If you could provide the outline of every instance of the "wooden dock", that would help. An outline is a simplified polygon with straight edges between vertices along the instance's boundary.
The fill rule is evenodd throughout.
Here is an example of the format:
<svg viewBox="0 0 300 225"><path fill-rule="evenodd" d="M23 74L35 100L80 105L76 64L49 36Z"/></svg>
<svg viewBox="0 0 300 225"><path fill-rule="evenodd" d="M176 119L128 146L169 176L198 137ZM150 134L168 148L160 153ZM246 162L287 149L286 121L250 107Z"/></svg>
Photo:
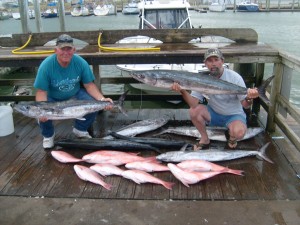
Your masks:
<svg viewBox="0 0 300 225"><path fill-rule="evenodd" d="M105 178L105 182L114 185L111 191L106 190L100 186L80 180L75 173L72 164L63 164L55 160L48 151L44 151L42 147L42 138L35 120L27 118L22 115L14 113L15 133L4 138L0 138L1 147L0 182L0 196L54 197L65 198L124 199L162 200L166 199L179 200L282 200L288 199L293 200L300 199L299 180L296 176L295 171L285 156L284 150L273 141L267 133L262 133L253 139L243 141L239 143L239 148L244 149L255 150L266 143L271 142L267 150L268 157L273 160L274 164L251 157L219 163L231 169L245 170L245 176L240 176L229 174L222 174L190 186L186 187L169 172L154 173L155 176L163 180L175 183L173 190L168 190L161 185L153 184L143 184L139 185L127 179L117 176L110 176ZM179 128L183 125L190 124L187 115L187 110L167 110L149 109L147 110L130 110L127 117L119 113L106 112L99 114L94 126L95 134L99 137L105 136L109 130L115 130L135 122L138 116L140 120L157 118L167 114L173 118L164 127L141 136L152 136L162 130L174 125ZM71 138L72 120L67 121L60 121L56 123L56 140L67 138ZM196 139L169 134L161 137L168 139L181 139L189 143L195 143ZM79 158L93 150L67 149L66 151ZM211 148L224 148L227 143L214 141ZM140 156L149 156L158 155L155 152L143 151ZM80 163L89 167L92 164Z"/></svg>
<svg viewBox="0 0 300 225"><path fill-rule="evenodd" d="M43 219L38 221L29 215L38 215L38 210L33 210L31 214L22 215L17 211L7 211L6 206L16 207L21 202L19 207L27 209L32 204L43 209L43 204L54 207L57 218L63 218L59 211L66 213L68 207L75 209L66 219L67 224L87 224L83 222L78 222L83 205L93 211L90 207L94 205L93 201L97 201L96 206L108 214L112 208L116 209L120 218L114 213L108 224L172 224L164 220L165 216L150 217L161 213L161 206L169 208L173 214L162 211L171 219L176 214L180 215L179 224L204 224L195 222L194 218L201 218L197 208L190 209L194 216L189 216L189 207L210 205L212 210L222 207L224 211L234 213L234 216L226 217L230 224L262 224L298 224L290 221L299 221L299 212L300 188L298 175L300 174L299 113L288 101L284 89L289 87L286 77L291 75L284 68L300 71L300 63L299 59L277 50L267 44L257 43L257 33L250 29L195 29L191 30L140 30L104 31L101 43L106 46L115 47L115 41L127 36L142 35L150 36L164 41L159 52L101 52L97 45L98 31L68 33L75 38L84 41L89 45L79 46L78 54L85 58L93 68L99 87L105 83L130 83L134 81L130 78L102 78L98 65L107 65L141 63L198 63L203 61L203 56L208 45L204 43L186 44L188 39L210 35L224 36L231 39L235 43L214 43L223 51L226 62L234 64L236 69L241 72L248 85L259 85L264 78L264 64L273 64L275 79L270 90L270 104L257 100L252 110L259 117L256 125L263 126L267 130L254 138L238 143L241 149L254 150L271 141L266 154L275 162L273 164L251 157L219 163L230 168L245 171L245 176L238 176L230 174L222 174L190 186L186 187L169 172L153 173L157 177L175 184L171 191L158 184L137 184L129 180L116 176L106 177L104 181L113 185L112 191L108 191L97 185L81 180L76 176L72 164L63 164L53 159L49 152L42 150L42 138L35 120L23 116L17 113L13 113L15 130L13 134L0 138L1 149L0 154L0 202L4 203L0 207L0 220L4 225L13 220L18 225L25 218L40 224ZM166 114L172 118L162 129L172 126L190 125L186 107L169 107L162 109L138 108L128 109L128 117L116 112L105 112L99 114L93 128L95 137L102 137L110 130L114 130L140 120L160 117ZM5 46L0 53L0 67L37 67L47 55L15 55L10 52L17 46L22 46L29 39L27 34L0 37L0 46ZM60 32L52 33L33 34L32 40L24 51L37 51L49 49L41 46L58 36ZM56 140L71 136L72 120L56 122ZM34 96L14 96L0 96L0 101L22 101L32 100ZM33 80L18 80L6 79L0 81L0 85L14 85L31 84ZM142 100L156 101L160 99L174 100L174 96L149 95L145 94ZM76 149L65 150L78 158L92 151ZM172 135L163 135L168 139L181 139L194 144L196 139ZM104 219L99 223L106 224L105 218L97 212L90 224L98 224L96 218ZM129 92L127 100L138 102L142 97ZM211 147L224 148L226 143L213 141ZM219 224L224 222L217 219L212 213L209 219ZM154 156L155 152L142 152L141 156ZM123 223L124 212L132 218ZM157 130L141 136L151 136L161 130ZM120 94L106 95L116 99ZM71 202L80 202L77 209ZM48 224L54 224L55 218L53 217ZM113 206L112 200L122 206ZM225 210L226 207L231 207L236 211ZM81 216L86 219L90 212ZM248 214L248 209L257 216ZM47 206L42 212L47 214ZM146 216L149 211L155 213ZM99 207L99 202L106 203ZM286 208L278 207L279 203ZM253 69L248 70L250 64ZM287 213L285 209L292 209ZM143 213L138 210L143 208ZM147 207L141 207L144 203ZM209 208L205 211L209 214ZM211 205L212 200L216 203Z"/></svg>

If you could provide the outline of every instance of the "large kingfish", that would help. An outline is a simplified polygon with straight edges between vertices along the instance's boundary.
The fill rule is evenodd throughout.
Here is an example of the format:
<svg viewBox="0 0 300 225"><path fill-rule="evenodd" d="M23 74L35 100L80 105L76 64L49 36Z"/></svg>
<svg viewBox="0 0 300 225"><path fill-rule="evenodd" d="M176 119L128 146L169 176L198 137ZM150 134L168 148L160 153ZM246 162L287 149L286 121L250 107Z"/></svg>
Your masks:
<svg viewBox="0 0 300 225"><path fill-rule="evenodd" d="M173 151L164 153L157 156L156 155L157 160L168 162L180 162L188 160L200 159L212 162L219 161L224 161L236 159L246 157L252 156L256 156L265 160L271 163L274 163L266 156L265 152L269 144L270 143L268 143L263 146L257 151L249 150L227 150L229 151L213 149L208 150L196 151Z"/></svg>
<svg viewBox="0 0 300 225"><path fill-rule="evenodd" d="M131 141L144 144L148 144L155 147L159 148L170 149L179 149L183 147L186 143L187 142L176 140L170 140L159 138L140 137L129 137L121 135L115 132L111 132L110 135L114 137L119 139Z"/></svg>
<svg viewBox="0 0 300 225"><path fill-rule="evenodd" d="M209 75L202 73L193 73L185 71L163 70L149 70L147 71L136 71L131 73L132 77L141 82L153 86L163 88L170 89L174 82L178 83L183 89L197 91L203 94L232 94L247 95L247 88L236 85L226 81L221 80ZM260 97L268 102L267 96L265 94L266 88L275 76L272 76L266 80L258 89Z"/></svg>
<svg viewBox="0 0 300 225"><path fill-rule="evenodd" d="M26 116L33 118L39 118L44 117L50 120L78 119L85 120L83 117L87 114L99 111L105 109L105 107L110 106L117 107L122 113L126 114L123 106L125 97L127 93L126 92L120 96L119 100L112 103L108 101L86 100L72 100L53 102L43 101L45 102L28 102L20 103L14 106L14 109L19 112Z"/></svg>
<svg viewBox="0 0 300 225"><path fill-rule="evenodd" d="M114 131L118 134L129 137L132 137L142 133L148 132L159 128L166 124L168 121L169 120L167 116L162 116L162 117L155 119L148 119L140 121L134 123L124 127L116 131ZM113 139L113 138L110 134L109 136L103 137L103 139Z"/></svg>
<svg viewBox="0 0 300 225"><path fill-rule="evenodd" d="M194 125L193 127L181 126L183 127L170 127L167 129L155 135L156 136L160 135L161 134L168 133L193 137L201 139L201 135ZM220 127L207 127L207 133L210 140L220 141L225 142L227 141L225 134L226 128ZM260 127L255 127L251 128L247 128L247 130L244 136L241 140L246 140L255 136L263 131L264 129Z"/></svg>
<svg viewBox="0 0 300 225"><path fill-rule="evenodd" d="M144 150L155 151L159 153L161 153L161 151L157 148L153 146L145 144L123 140L118 139L112 140L106 140L97 138L89 139L81 139L75 138L77 139L62 139L55 142L55 145L58 146L65 148L81 149L94 150L110 150L131 151L140 151Z"/></svg>

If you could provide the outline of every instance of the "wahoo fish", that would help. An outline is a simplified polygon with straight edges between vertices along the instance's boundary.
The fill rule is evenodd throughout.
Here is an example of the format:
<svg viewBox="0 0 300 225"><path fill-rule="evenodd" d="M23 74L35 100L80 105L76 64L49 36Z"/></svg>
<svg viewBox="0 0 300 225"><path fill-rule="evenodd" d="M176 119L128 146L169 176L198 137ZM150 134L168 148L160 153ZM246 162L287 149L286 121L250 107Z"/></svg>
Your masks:
<svg viewBox="0 0 300 225"><path fill-rule="evenodd" d="M105 107L110 106L117 107L124 114L126 114L123 106L125 97L127 93L126 92L120 96L119 100L112 103L108 101L86 100L73 100L73 99L65 101L53 102L43 101L45 102L26 102L20 103L14 106L14 109L19 112L28 117L35 118L39 118L44 117L50 120L55 120L74 119L85 120L84 116L87 114L99 111L105 109Z"/></svg>
<svg viewBox="0 0 300 225"><path fill-rule="evenodd" d="M156 155L157 160L168 162L181 162L187 160L201 159L204 160L212 162L219 161L224 161L236 159L246 157L252 156L256 156L265 160L271 163L274 163L266 156L265 152L267 148L270 143L267 143L258 150L257 151L249 150L231 150L225 151L214 149L199 151L173 151L164 153L157 156Z"/></svg>
<svg viewBox="0 0 300 225"><path fill-rule="evenodd" d="M131 180L137 183L137 184L146 183L151 183L160 184L164 186L166 188L170 190L172 190L172 185L173 187L174 183L167 182L160 179L144 171L136 170L127 170L122 173L122 175L123 177Z"/></svg>
<svg viewBox="0 0 300 225"><path fill-rule="evenodd" d="M87 167L80 165L74 165L74 169L79 178L83 180L88 181L93 183L98 184L104 187L105 189L110 190L111 190L112 185L104 182L102 178L98 173Z"/></svg>
<svg viewBox="0 0 300 225"><path fill-rule="evenodd" d="M134 142L123 140L115 139L117 140L105 140L97 138L89 139L81 139L75 138L77 139L62 139L55 142L55 145L58 146L65 148L74 148L92 150L110 150L131 151L138 151L147 150L154 151L160 153L162 152L157 148L147 144L145 144Z"/></svg>
<svg viewBox="0 0 300 225"><path fill-rule="evenodd" d="M121 135L115 132L111 132L110 135L116 138L130 141L144 144L148 144L155 147L159 148L168 149L179 149L186 144L186 142L177 140L170 140L159 138L141 137L129 137Z"/></svg>
<svg viewBox="0 0 300 225"><path fill-rule="evenodd" d="M148 119L140 121L134 123L124 127L114 132L116 133L124 136L131 137L135 136L139 134L148 132L159 128L166 124L168 121L169 120L167 116L162 116L161 118L153 119ZM103 137L103 139L113 139L113 138L110 134L109 136Z"/></svg>
<svg viewBox="0 0 300 225"><path fill-rule="evenodd" d="M131 73L131 76L137 80L143 83L157 87L163 88L170 89L174 82L178 83L183 89L197 91L203 94L230 94L247 95L247 88L236 85L229 82L218 79L205 73L194 73L185 71L163 70L148 70L146 71L135 71ZM266 88L275 76L271 76L258 88L259 96L264 100L268 101L267 97L265 94Z"/></svg>
<svg viewBox="0 0 300 225"><path fill-rule="evenodd" d="M172 134L188 136L197 138L201 139L201 135L194 125L193 127L181 126L183 127L170 127L155 135L156 136L167 133L171 133ZM227 128L221 127L209 127L209 125L206 129L209 139L212 140L226 142L227 140L225 134L225 130L226 132ZM242 140L246 140L251 138L264 131L264 129L260 127L254 127L252 128L247 128L246 132Z"/></svg>

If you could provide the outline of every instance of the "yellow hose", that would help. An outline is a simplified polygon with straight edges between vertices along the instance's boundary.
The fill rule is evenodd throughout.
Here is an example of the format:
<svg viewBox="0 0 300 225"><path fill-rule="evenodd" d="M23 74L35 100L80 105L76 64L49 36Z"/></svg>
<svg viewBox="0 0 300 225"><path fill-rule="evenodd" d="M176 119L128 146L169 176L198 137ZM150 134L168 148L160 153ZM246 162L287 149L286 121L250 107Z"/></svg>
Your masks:
<svg viewBox="0 0 300 225"><path fill-rule="evenodd" d="M13 50L12 51L13 54L48 54L56 52L53 50L42 51L26 52L17 52L23 49L30 43L32 36L32 34L30 34L29 38L25 44L23 46Z"/></svg>
<svg viewBox="0 0 300 225"><path fill-rule="evenodd" d="M111 47L107 47L101 46L101 41L100 43L102 33L100 31L98 38L98 46L101 50L106 51L160 51L160 48L158 47L142 48L125 48Z"/></svg>

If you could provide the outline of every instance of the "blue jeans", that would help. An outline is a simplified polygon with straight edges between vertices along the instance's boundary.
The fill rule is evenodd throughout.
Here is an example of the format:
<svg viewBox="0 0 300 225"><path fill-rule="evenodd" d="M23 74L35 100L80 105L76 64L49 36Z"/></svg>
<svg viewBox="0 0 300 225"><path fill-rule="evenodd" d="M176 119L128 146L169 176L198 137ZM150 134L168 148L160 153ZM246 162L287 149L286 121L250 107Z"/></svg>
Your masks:
<svg viewBox="0 0 300 225"><path fill-rule="evenodd" d="M78 130L83 131L87 131L87 129L91 126L95 119L97 115L97 112L93 112L95 113L91 113L84 116L85 120L75 120L74 125L74 127ZM54 127L52 121L53 120L49 120L45 122L39 122L39 124L41 131L42 135L47 138L52 137L54 133ZM93 100L94 98L87 93L85 89L80 89L77 93L72 99L85 100ZM48 97L47 101L53 102L58 101L50 97Z"/></svg>

